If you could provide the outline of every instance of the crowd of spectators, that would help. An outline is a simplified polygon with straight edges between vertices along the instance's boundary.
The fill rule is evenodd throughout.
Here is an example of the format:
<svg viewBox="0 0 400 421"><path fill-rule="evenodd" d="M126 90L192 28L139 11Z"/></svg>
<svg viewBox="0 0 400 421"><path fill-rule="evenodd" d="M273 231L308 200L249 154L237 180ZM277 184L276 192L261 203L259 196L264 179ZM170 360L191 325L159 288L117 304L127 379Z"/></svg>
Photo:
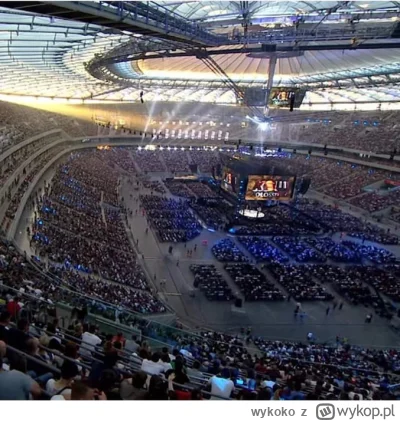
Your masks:
<svg viewBox="0 0 400 421"><path fill-rule="evenodd" d="M243 236L237 238L251 254L257 262L280 263L284 263L289 261L289 258L284 254L277 248L269 243L266 239L259 237Z"/></svg>
<svg viewBox="0 0 400 421"><path fill-rule="evenodd" d="M400 208L396 207L392 207L389 212L389 218L398 223L400 223Z"/></svg>
<svg viewBox="0 0 400 421"><path fill-rule="evenodd" d="M400 273L399 270L400 266L397 264L388 264L381 267L371 266L365 266L363 269L363 276L365 277L365 281L369 283L378 293L383 294L388 297L392 299L396 302L400 302L400 286L399 277Z"/></svg>
<svg viewBox="0 0 400 421"><path fill-rule="evenodd" d="M92 327L78 324L72 330L83 330L77 336L79 346L74 353L56 325L46 327L59 344L58 351L91 364L93 355L103 363L101 374L106 369L124 372L124 376L114 376L111 387L102 389L105 396L123 398L127 389L135 396L148 399L188 399L201 396L201 392L185 392L185 387L196 377L206 378L199 386L204 390L209 382L212 394L219 393L224 399L234 395L241 399L319 399L379 399L392 397L389 375L375 375L374 368L396 369L397 351L356 350L337 342L336 346L267 341L247 335L248 343L253 342L264 355L251 356L238 338L214 332L205 332L190 341L179 338L171 355L168 348L159 353L151 352L147 344L137 343L135 360L145 372L132 373L130 363L123 354L125 343L120 336L100 339L101 334ZM137 172L130 153L117 147L112 153L93 152L76 154L56 172L51 190L46 189L44 196L32 200L36 208L31 244L39 252L50 259L48 274L54 282L35 275L23 258L6 242L0 242L0 280L3 288L8 286L29 291L38 297L56 302L58 298L59 282L71 289L111 304L141 313L163 312L166 308L153 296L127 237L121 213L118 208L118 167L129 173ZM288 265L282 252L260 237L238 237L240 241L257 261L269 262L268 268L291 297L297 300L329 300L333 298L320 283L329 282L337 292L352 304L370 307L380 316L390 318L392 314L380 293L400 302L399 273L398 262L394 255L385 249L348 241L336 243L328 237L302 239L291 237L274 237L273 241L298 262L325 262L326 257L337 262L354 263L362 258L380 266ZM270 208L271 223L252 224L236 229L236 233L288 235L320 232L324 222L328 231L343 231L361 239L390 243L393 236L358 219L326 205L316 206L305 201L299 204L301 211L285 206ZM162 241L188 241L202 230L185 201L142 195L140 199L144 213ZM224 267L248 301L267 300L274 301L286 298L255 266L250 265L242 252L228 238L215 245L212 250L217 259L228 263ZM337 174L331 165L322 160L312 172L316 188L336 197L347 198L357 194L365 183L382 176L377 172L364 182L365 168L340 169L356 187L340 187L339 183L330 184L324 174ZM213 265L190 265L195 276L194 287L201 289L209 300L228 300L233 298L228 284ZM52 394L61 383L71 387L71 399L76 393L72 381L78 371L62 365L60 379L47 384L37 370L30 370L29 391L36 398L41 392L36 383ZM13 314L2 313L0 326L7 325L7 331L19 330L18 336L25 338L18 343L6 336L6 343L25 351L36 358L42 351L28 332L26 322L8 328L7 317L12 319ZM224 220L220 207L214 208L219 212L208 213L208 202L190 204L200 217L202 213L218 227ZM189 164L188 152L170 151L168 158L163 157L170 171L184 171L183 154ZM98 348L86 352L84 338L98 336ZM18 301L9 294L1 295L0 305L4 300L9 308L18 308ZM4 381L0 357L0 397L4 390ZM96 370L94 364L87 373L80 373L84 378ZM21 183L26 190L29 179ZM223 382L223 392L217 386Z"/></svg>
<svg viewBox="0 0 400 421"><path fill-rule="evenodd" d="M161 355L151 351L146 341L134 337L130 339L117 332L112 335L103 335L95 327L77 322L66 331L58 327L56 322L46 325L47 334L39 342L58 357L48 360L51 364L72 356L84 383L101 378L105 369L117 370L123 377L112 377L111 387L103 381L101 389L107 399L168 399L191 399L193 392L183 396L178 392L192 389L193 385L203 390L203 399L207 399L207 388L215 397L268 400L273 399L351 399L393 399L395 391L390 385L399 383L393 372L398 372L398 352L394 350L378 350L353 347L341 343L340 339L335 345L266 340L252 335L248 331L246 342L252 342L260 351L261 355L251 355L245 347L245 342L234 336L208 331L196 333L168 330L163 333L162 328L147 327L148 323L141 325L142 333L151 336L155 333L173 346L173 351L168 348L163 349ZM39 324L28 331L27 323L21 322L15 327L10 325L11 314L3 311L1 318L0 341L6 341L6 346L0 347L2 360L9 364L10 354L7 349L8 344L17 345L17 349L32 351L26 344L27 340L37 335L42 336ZM24 259L4 242L1 249L0 275L6 286L11 284L15 286L25 285L22 279L33 279L37 283L39 278L27 273L30 264L23 264ZM36 373L29 373L40 381L39 386L48 390L50 397L60 385L71 386L71 400L76 399L76 385L82 386L82 382L68 376L64 367L46 387L49 378L38 377ZM175 375L174 384L163 379L168 378L170 373L163 374L169 367L170 363ZM155 395L154 384L157 380L159 385L165 380L165 387ZM47 287L53 289L53 298L58 285L47 281ZM322 273L331 273L330 268L325 265L319 268ZM16 390L9 388L7 397L13 399ZM7 293L4 303L12 303L14 298ZM37 398L41 392L35 385L33 397ZM48 350L39 347L40 354L48 355ZM16 343L12 340L17 336L25 339ZM47 293L44 283L41 287L43 296ZM78 345L72 350L71 339ZM13 329L19 329L21 333L15 335ZM69 390L62 397L68 400ZM222 390L215 386L224 383ZM93 392L86 399L93 399ZM0 375L0 387L4 378ZM21 399L29 399L28 393ZM9 367L3 364L3 371ZM168 382L171 387L167 394ZM46 370L53 371L51 365ZM84 361L84 367L79 366Z"/></svg>
<svg viewBox="0 0 400 421"><path fill-rule="evenodd" d="M373 273L368 266L341 267L329 265L315 265L310 267L313 275L322 283L329 282L337 292L353 305L374 309L379 316L391 318L393 314L388 310L384 301L377 293L372 291L368 284L372 285L375 281Z"/></svg>
<svg viewBox="0 0 400 421"><path fill-rule="evenodd" d="M368 260L375 264L393 264L398 263L398 259L394 255L393 253L383 248L378 247L370 245L366 245L353 242L354 241L344 240L343 245L347 247L360 257Z"/></svg>
<svg viewBox="0 0 400 421"><path fill-rule="evenodd" d="M318 220L310 218L302 213L297 211L296 207L291 207L284 205L279 205L277 206L269 207L262 210L265 215L261 222L252 221L245 217L240 218L239 220L233 219L231 222L238 226L232 231L235 235L253 235L257 236L268 235L304 235L315 234L321 231L322 227Z"/></svg>
<svg viewBox="0 0 400 421"><path fill-rule="evenodd" d="M207 199L217 199L218 195L213 191L206 184L196 181L192 181L186 182L170 179L166 179L164 182L168 189L173 195L190 199L194 198Z"/></svg>
<svg viewBox="0 0 400 421"><path fill-rule="evenodd" d="M314 169L314 162L317 158L311 158L309 161L310 166L306 173L311 177L311 186L314 190L328 192L325 194L331 195L331 187L337 183L343 188L348 177L352 177L364 172L362 167L354 165L350 163L328 159L323 159L318 162L320 165Z"/></svg>
<svg viewBox="0 0 400 421"><path fill-rule="evenodd" d="M188 151L176 150L162 150L162 158L164 161L168 171L175 173L190 173L189 164Z"/></svg>
<svg viewBox="0 0 400 421"><path fill-rule="evenodd" d="M254 266L248 263L229 263L224 266L225 269L239 288L244 296L246 301L258 301L262 300L269 301L279 301L284 299L284 297L280 291L275 287L273 283L269 281L263 273Z"/></svg>
<svg viewBox="0 0 400 421"><path fill-rule="evenodd" d="M211 250L213 254L218 261L225 262L246 262L249 260L235 244L231 239L227 238L219 241L219 242L212 246Z"/></svg>
<svg viewBox="0 0 400 421"><path fill-rule="evenodd" d="M156 151L132 149L130 153L132 154L134 160L142 172L146 173L149 172L164 172L167 170L161 156L163 152Z"/></svg>
<svg viewBox="0 0 400 421"><path fill-rule="evenodd" d="M192 201L189 206L193 209L209 228L216 230L223 229L227 220L225 215L232 213L231 205L230 207L227 203L226 205L219 200L215 199L198 199L194 202Z"/></svg>
<svg viewBox="0 0 400 421"><path fill-rule="evenodd" d="M397 190L390 191L384 194L380 194L373 192L369 192L349 200L349 202L353 205L366 210L371 213L375 212L394 206L398 205L400 202L400 191L396 189Z"/></svg>
<svg viewBox="0 0 400 421"><path fill-rule="evenodd" d="M345 233L350 236L374 242L385 244L398 244L398 236L391 234L385 230L359 217L354 216L348 213L343 212L337 207L325 204L322 202L305 198L296 200L295 207L309 217L320 222L325 232L338 232Z"/></svg>
<svg viewBox="0 0 400 421"><path fill-rule="evenodd" d="M37 209L34 220L31 243L36 251L67 268L71 268L95 275L120 284L142 290L149 290L149 286L142 270L136 259L136 255L129 242L123 222L123 218L118 208L110 208L101 204L101 197L106 203L117 204L117 193L118 175L103 161L105 154L101 151L74 154L67 163L59 167L52 181L51 192L36 200Z"/></svg>
<svg viewBox="0 0 400 421"><path fill-rule="evenodd" d="M363 188L376 182L390 177L395 179L399 178L392 174L386 171L376 169L374 170L361 167L357 167L358 171L346 178L343 183L341 180L323 189L323 193L335 198L342 200L346 200L364 192Z"/></svg>
<svg viewBox="0 0 400 421"><path fill-rule="evenodd" d="M32 142L27 145L21 147L11 153L5 158L1 162L2 164L0 170L0 184L3 185L6 181L23 163L25 161L37 151L46 146L50 144L56 140L59 140L60 136L52 134L40 138Z"/></svg>
<svg viewBox="0 0 400 421"><path fill-rule="evenodd" d="M97 135L97 127L94 123L42 110L35 108L7 102L1 102L0 110L0 119L1 123L0 134L0 153L2 153L8 148L36 135L52 130L57 129L63 130L69 135L73 137Z"/></svg>
<svg viewBox="0 0 400 421"><path fill-rule="evenodd" d="M198 264L193 264L189 266L191 271L194 275L194 287L199 289L204 292L207 298L211 301L227 301L231 300L233 296L230 288L220 272L216 268L214 265Z"/></svg>
<svg viewBox="0 0 400 421"><path fill-rule="evenodd" d="M189 209L187 202L181 199L179 200L149 195L141 195L140 199L142 207L147 219L152 227L156 230L159 239L163 242L185 242L194 238L200 234L202 228Z"/></svg>
<svg viewBox="0 0 400 421"><path fill-rule="evenodd" d="M186 187L191 191L194 193L197 198L208 199L217 199L218 195L206 184L201 182L193 181L195 182L190 182L186 183Z"/></svg>
<svg viewBox="0 0 400 421"><path fill-rule="evenodd" d="M333 300L333 295L328 292L325 288L313 280L312 272L309 269L308 265L292 265L276 263L271 263L266 267L271 271L275 278L285 289L289 295L297 301L314 301L318 300L327 301Z"/></svg>
<svg viewBox="0 0 400 421"><path fill-rule="evenodd" d="M26 171L26 169L23 171L24 179L19 186L8 205L5 216L9 221L13 220L22 199L36 175L40 172L47 163L62 150L63 147L57 147L51 149L32 160L29 166L30 170ZM17 177L16 184L17 186L19 183L19 177Z"/></svg>
<svg viewBox="0 0 400 421"><path fill-rule="evenodd" d="M291 257L295 259L298 262L306 263L311 262L317 262L322 263L326 261L326 257L312 247L308 245L308 243L300 238L296 237L282 237L276 236L271 239L276 244Z"/></svg>
<svg viewBox="0 0 400 421"><path fill-rule="evenodd" d="M194 193L189 189L188 190L187 184L180 181L178 181L171 179L165 179L164 183L172 195L188 199L191 199L195 197Z"/></svg>
<svg viewBox="0 0 400 421"><path fill-rule="evenodd" d="M212 173L214 167L214 169L220 164L220 160L218 151L202 150L199 151L194 149L189 152L190 159L192 163L198 165L198 170L202 173Z"/></svg>
<svg viewBox="0 0 400 421"><path fill-rule="evenodd" d="M127 174L136 174L137 170L131 155L128 148L122 147L113 147L108 150L108 153L105 153L103 157L104 160L108 166L114 169L120 169L124 170Z"/></svg>
<svg viewBox="0 0 400 421"><path fill-rule="evenodd" d="M112 284L100 278L90 274L86 275L79 271L72 269L67 270L60 266L52 264L49 268L49 274L53 275L62 280L65 285L72 289L90 297L109 303L117 307L122 307L135 312L145 314L159 313L167 311L164 306L146 290L133 289L128 287L123 284L116 283Z"/></svg>
<svg viewBox="0 0 400 421"><path fill-rule="evenodd" d="M310 244L310 245L328 258L336 262L343 263L356 263L360 262L361 258L358 252L349 248L345 246L341 243L337 243L329 237L310 237L305 240Z"/></svg>
<svg viewBox="0 0 400 421"><path fill-rule="evenodd" d="M141 181L143 185L144 188L148 189L152 192L160 193L161 194L165 194L166 192L166 190L164 186L160 181L156 180L151 180L146 177L147 178L142 178Z"/></svg>
<svg viewBox="0 0 400 421"><path fill-rule="evenodd" d="M370 115L366 113L342 114L344 113L330 113L330 119L332 119L331 124L315 123L307 123L302 126L299 131L295 131L296 137L291 139L300 141L306 143L315 143L325 145L346 147L351 149L355 149L368 152L384 152L388 154L392 152L395 148L399 151L400 143L397 141L399 130L397 118L397 113L379 113L375 115ZM363 121L368 123L366 126Z"/></svg>

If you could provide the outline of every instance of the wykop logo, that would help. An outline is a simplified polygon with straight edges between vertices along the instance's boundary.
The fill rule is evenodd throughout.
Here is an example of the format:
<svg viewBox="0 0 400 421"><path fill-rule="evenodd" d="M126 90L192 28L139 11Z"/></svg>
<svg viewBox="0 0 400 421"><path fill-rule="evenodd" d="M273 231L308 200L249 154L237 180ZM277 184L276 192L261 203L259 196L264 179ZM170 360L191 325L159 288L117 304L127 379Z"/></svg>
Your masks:
<svg viewBox="0 0 400 421"><path fill-rule="evenodd" d="M324 421L333 420L335 417L335 406L331 404L318 404L316 408L316 415L317 419Z"/></svg>

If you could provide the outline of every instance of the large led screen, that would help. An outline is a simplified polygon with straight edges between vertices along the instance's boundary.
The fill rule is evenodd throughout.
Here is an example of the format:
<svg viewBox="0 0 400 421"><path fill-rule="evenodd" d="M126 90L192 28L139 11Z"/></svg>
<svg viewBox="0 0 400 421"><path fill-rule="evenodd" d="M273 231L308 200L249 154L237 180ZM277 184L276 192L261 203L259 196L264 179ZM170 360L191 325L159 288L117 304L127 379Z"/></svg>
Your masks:
<svg viewBox="0 0 400 421"><path fill-rule="evenodd" d="M263 175L250 175L248 178L248 182L246 191L245 200L258 200L262 201L269 200L281 200L279 201L289 200L292 198L295 181L295 177L291 176Z"/></svg>

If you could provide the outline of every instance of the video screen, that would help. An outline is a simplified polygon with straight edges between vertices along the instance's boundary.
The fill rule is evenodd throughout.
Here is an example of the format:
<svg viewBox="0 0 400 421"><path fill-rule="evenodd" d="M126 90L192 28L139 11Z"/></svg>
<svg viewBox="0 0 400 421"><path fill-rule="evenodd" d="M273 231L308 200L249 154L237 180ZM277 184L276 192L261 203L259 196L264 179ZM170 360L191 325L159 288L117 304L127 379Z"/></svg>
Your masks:
<svg viewBox="0 0 400 421"><path fill-rule="evenodd" d="M305 90L297 88L281 88L272 88L269 98L269 107L290 107L290 101L294 96L294 108L300 107L305 95Z"/></svg>
<svg viewBox="0 0 400 421"><path fill-rule="evenodd" d="M250 175L248 178L248 183L245 198L245 200L277 200L282 201L289 200L292 198L295 181L295 177L291 176L255 175Z"/></svg>
<svg viewBox="0 0 400 421"><path fill-rule="evenodd" d="M225 190L232 193L236 193L236 177L234 173L229 168L225 167L223 169L222 176L221 187Z"/></svg>

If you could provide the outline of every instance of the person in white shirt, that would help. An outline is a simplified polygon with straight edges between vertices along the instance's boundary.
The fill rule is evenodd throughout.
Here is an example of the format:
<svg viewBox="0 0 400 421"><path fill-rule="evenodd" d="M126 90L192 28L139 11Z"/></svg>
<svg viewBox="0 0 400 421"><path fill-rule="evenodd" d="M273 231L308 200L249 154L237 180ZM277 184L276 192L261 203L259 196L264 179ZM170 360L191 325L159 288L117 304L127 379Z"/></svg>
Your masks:
<svg viewBox="0 0 400 421"><path fill-rule="evenodd" d="M136 335L132 335L132 339L128 339L126 340L124 349L128 352L133 353L137 351L139 347L139 344L137 343L137 339Z"/></svg>
<svg viewBox="0 0 400 421"><path fill-rule="evenodd" d="M160 360L160 355L157 353L153 353L151 360L145 359L142 361L141 370L148 374L153 375L159 375L164 372L165 368Z"/></svg>
<svg viewBox="0 0 400 421"><path fill-rule="evenodd" d="M172 370L172 367L169 356L168 354L161 354L161 358L159 362L162 365L164 369L164 373L168 371L168 370Z"/></svg>
<svg viewBox="0 0 400 421"><path fill-rule="evenodd" d="M220 398L229 399L233 390L234 390L234 385L233 381L228 378L224 377L220 376L222 377L212 376L214 377L211 377L208 383L211 384L211 394L214 395L210 398L214 400Z"/></svg>
<svg viewBox="0 0 400 421"><path fill-rule="evenodd" d="M180 350L180 354L184 355L186 357L193 358L192 353L189 351L183 348Z"/></svg>
<svg viewBox="0 0 400 421"><path fill-rule="evenodd" d="M80 347L80 353L81 355L90 357L92 352L95 351L95 347L100 344L101 344L102 340L95 334L96 327L92 324L89 328L89 331L83 333L82 338L82 345L84 345Z"/></svg>

